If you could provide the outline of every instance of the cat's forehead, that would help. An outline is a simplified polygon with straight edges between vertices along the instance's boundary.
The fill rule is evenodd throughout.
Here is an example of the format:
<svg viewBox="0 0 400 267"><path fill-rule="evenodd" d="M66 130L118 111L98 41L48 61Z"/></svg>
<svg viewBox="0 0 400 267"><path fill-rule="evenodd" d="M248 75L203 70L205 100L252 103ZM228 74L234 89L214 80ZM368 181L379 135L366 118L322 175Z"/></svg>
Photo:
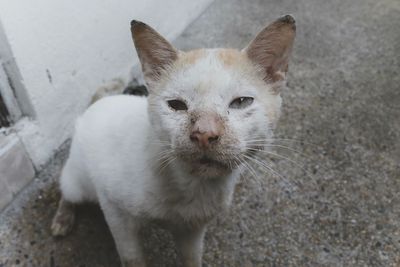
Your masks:
<svg viewBox="0 0 400 267"><path fill-rule="evenodd" d="M186 52L180 52L178 57L177 64L182 66L185 65L195 65L199 63L208 63L217 62L221 64L226 67L235 65L240 63L246 60L246 56L241 51L234 49L222 49L219 48L215 49L201 49L193 50Z"/></svg>
<svg viewBox="0 0 400 267"><path fill-rule="evenodd" d="M199 74L204 73L211 72L215 73L216 72L239 72L244 71L248 68L250 64L249 60L245 54L238 50L232 49L199 49L186 52L180 52L177 60L175 66L177 70L198 72Z"/></svg>
<svg viewBox="0 0 400 267"><path fill-rule="evenodd" d="M181 52L177 60L174 65L174 70L172 73L172 80L175 84L174 88L178 87L185 91L191 90L199 94L204 94L221 93L221 91L232 90L244 82L249 73L254 73L254 71L249 69L251 66L248 59L245 54L240 51L232 49L201 49L187 52Z"/></svg>

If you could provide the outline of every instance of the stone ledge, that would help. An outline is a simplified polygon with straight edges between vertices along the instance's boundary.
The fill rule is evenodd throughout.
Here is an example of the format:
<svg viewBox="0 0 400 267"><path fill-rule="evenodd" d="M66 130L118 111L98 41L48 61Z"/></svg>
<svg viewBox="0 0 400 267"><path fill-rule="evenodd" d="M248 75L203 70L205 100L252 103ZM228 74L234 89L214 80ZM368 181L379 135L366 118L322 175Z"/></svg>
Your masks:
<svg viewBox="0 0 400 267"><path fill-rule="evenodd" d="M0 135L0 210L2 210L25 185L29 183L36 173L31 162L25 150L23 145L19 139L15 134L10 134L8 135Z"/></svg>

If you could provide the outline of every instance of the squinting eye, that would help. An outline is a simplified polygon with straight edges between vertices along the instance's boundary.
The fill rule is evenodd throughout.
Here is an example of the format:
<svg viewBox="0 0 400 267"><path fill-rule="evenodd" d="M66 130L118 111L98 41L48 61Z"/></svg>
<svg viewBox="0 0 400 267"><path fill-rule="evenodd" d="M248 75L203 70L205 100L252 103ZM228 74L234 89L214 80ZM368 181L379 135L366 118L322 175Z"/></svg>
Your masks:
<svg viewBox="0 0 400 267"><path fill-rule="evenodd" d="M229 108L237 109L241 109L245 108L249 106L253 103L254 99L253 97L240 97L235 99L230 103Z"/></svg>
<svg viewBox="0 0 400 267"><path fill-rule="evenodd" d="M176 111L181 110L188 110L188 108L185 102L181 101L182 100L178 100L174 99L176 100L171 100L167 101L169 107Z"/></svg>

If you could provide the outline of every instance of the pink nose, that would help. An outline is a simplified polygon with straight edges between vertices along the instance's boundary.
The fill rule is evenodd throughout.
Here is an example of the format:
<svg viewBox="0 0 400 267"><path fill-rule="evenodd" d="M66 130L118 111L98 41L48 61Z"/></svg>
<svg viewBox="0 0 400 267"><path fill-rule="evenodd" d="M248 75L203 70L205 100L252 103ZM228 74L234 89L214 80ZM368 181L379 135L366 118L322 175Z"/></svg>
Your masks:
<svg viewBox="0 0 400 267"><path fill-rule="evenodd" d="M198 144L201 148L206 148L210 146L210 144L215 143L219 140L219 136L217 133L213 132L206 132L202 133L198 132L195 132L190 135L190 139L194 142Z"/></svg>
<svg viewBox="0 0 400 267"><path fill-rule="evenodd" d="M223 133L223 126L221 121L216 116L208 115L204 115L198 119L194 124L192 130L190 134L190 138L192 142L196 143L199 147L204 149L208 148L212 144L217 143Z"/></svg>

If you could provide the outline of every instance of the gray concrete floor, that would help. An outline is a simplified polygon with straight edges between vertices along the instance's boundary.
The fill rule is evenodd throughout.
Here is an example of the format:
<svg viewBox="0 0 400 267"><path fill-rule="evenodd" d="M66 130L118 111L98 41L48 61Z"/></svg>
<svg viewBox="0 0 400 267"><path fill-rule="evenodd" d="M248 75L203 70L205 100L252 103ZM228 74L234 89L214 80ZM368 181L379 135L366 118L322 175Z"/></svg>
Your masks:
<svg viewBox="0 0 400 267"><path fill-rule="evenodd" d="M303 140L303 142L285 141L280 142L302 153L281 149L276 151L292 160L276 157L272 164L281 177L270 175L259 170L258 175L263 178L261 186L253 182L249 174L245 175L236 192L233 206L229 214L221 216L211 224L205 239L205 266L400 266L400 2L396 0L355 0L349 1L291 0L273 1L251 0L217 0L199 19L194 22L176 42L177 46L183 49L203 47L244 47L261 28L282 14L291 13L297 18L298 35L290 68L289 87L284 93L283 115L277 130L277 137ZM78 222L72 234L64 239L56 240L50 237L49 225L56 208L58 196L55 181L67 153L67 145L48 166L0 217L0 266L119 266L112 239L98 207L84 206L79 211ZM154 266L175 266L176 256L168 234L150 225L143 233L149 260Z"/></svg>

